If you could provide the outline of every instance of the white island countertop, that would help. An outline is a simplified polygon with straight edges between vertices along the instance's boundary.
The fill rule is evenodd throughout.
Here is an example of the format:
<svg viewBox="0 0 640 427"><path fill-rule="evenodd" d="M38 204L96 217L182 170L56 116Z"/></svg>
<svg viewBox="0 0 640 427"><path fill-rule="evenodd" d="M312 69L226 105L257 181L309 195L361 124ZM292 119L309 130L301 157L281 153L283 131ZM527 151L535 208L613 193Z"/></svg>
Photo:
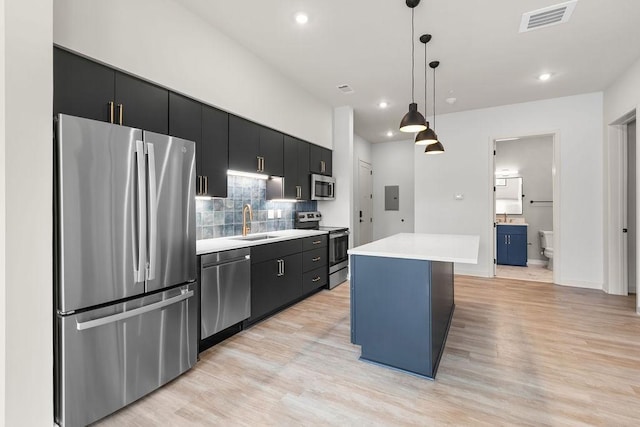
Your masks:
<svg viewBox="0 0 640 427"><path fill-rule="evenodd" d="M359 255L435 261L478 264L479 236L472 235L431 234L411 233L401 233L385 238L348 250L349 255Z"/></svg>

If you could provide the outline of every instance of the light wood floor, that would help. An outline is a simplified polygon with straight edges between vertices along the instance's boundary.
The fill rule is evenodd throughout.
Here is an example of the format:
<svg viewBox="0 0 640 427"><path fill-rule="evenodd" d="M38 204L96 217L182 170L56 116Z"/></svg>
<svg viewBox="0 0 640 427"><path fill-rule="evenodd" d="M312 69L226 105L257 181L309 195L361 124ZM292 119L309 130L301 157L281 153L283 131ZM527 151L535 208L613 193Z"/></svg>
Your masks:
<svg viewBox="0 0 640 427"><path fill-rule="evenodd" d="M526 267L502 265L496 265L496 276L502 278L517 279L521 280L545 282L549 283L553 283L553 271L548 269L544 266L540 265L530 264Z"/></svg>
<svg viewBox="0 0 640 427"><path fill-rule="evenodd" d="M436 381L431 381L359 361L359 347L350 344L348 283L329 291L324 291L204 352L195 368L163 388L103 421L103 426L200 425L535 425L577 425L640 426L640 318L635 313L633 297L610 296L598 291L574 289L534 282L455 276L456 311Z"/></svg>

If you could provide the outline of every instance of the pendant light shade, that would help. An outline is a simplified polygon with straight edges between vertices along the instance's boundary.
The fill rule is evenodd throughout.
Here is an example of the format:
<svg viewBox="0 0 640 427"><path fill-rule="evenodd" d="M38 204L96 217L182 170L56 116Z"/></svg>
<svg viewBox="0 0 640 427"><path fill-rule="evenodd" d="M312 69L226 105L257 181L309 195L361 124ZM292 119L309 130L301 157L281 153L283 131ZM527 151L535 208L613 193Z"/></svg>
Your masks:
<svg viewBox="0 0 640 427"><path fill-rule="evenodd" d="M443 145L438 141L436 141L436 143L428 145L425 150L425 153L430 155L437 154L441 154L445 152Z"/></svg>
<svg viewBox="0 0 640 427"><path fill-rule="evenodd" d="M438 139L437 135L434 130L429 127L429 122L427 122L427 129L420 132L416 135L415 142L416 145L429 145L437 143Z"/></svg>
<svg viewBox="0 0 640 427"><path fill-rule="evenodd" d="M429 126L429 122L426 122L426 129L419 132L416 136L415 141L414 141L416 145L426 145L433 144L437 142L437 136L433 130ZM424 85L425 95L424 94L425 101L425 116L427 113L427 43L431 40L432 36L429 34L423 34L420 38L420 42L424 43L424 79L425 87Z"/></svg>
<svg viewBox="0 0 640 427"><path fill-rule="evenodd" d="M419 132L427 128L424 116L419 112L414 99L414 85L415 87L414 77L414 9L420 2L420 0L406 0L406 4L411 10L412 15L411 28L411 48L412 52L411 56L412 64L412 80L411 93L412 101L409 105L409 110L401 120L399 131L403 132Z"/></svg>
<svg viewBox="0 0 640 427"><path fill-rule="evenodd" d="M407 114L403 117L401 121L399 130L403 132L419 132L426 129L426 122L424 116L418 111L416 102L409 104L409 110Z"/></svg>

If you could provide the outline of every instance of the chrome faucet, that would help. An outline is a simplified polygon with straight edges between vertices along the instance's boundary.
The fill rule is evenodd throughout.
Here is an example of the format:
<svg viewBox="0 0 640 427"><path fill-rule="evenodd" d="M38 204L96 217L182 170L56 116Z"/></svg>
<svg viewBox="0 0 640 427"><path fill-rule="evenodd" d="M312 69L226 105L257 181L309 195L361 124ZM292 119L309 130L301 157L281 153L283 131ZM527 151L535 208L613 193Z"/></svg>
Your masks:
<svg viewBox="0 0 640 427"><path fill-rule="evenodd" d="M245 204L243 208L243 222L242 235L245 236L251 231L249 225L247 225L246 218L246 213L248 210L249 214L249 220L251 223L252 219L252 210L250 204Z"/></svg>

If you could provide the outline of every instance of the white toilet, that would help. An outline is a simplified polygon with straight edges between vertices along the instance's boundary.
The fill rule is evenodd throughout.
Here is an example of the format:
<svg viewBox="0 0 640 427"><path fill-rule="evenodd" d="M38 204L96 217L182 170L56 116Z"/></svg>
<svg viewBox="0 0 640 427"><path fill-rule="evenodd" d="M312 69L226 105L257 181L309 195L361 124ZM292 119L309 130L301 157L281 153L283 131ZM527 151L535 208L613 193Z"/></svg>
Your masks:
<svg viewBox="0 0 640 427"><path fill-rule="evenodd" d="M553 231L546 231L540 230L539 233L541 250L543 255L548 258L548 262L547 267L549 270L553 270Z"/></svg>

